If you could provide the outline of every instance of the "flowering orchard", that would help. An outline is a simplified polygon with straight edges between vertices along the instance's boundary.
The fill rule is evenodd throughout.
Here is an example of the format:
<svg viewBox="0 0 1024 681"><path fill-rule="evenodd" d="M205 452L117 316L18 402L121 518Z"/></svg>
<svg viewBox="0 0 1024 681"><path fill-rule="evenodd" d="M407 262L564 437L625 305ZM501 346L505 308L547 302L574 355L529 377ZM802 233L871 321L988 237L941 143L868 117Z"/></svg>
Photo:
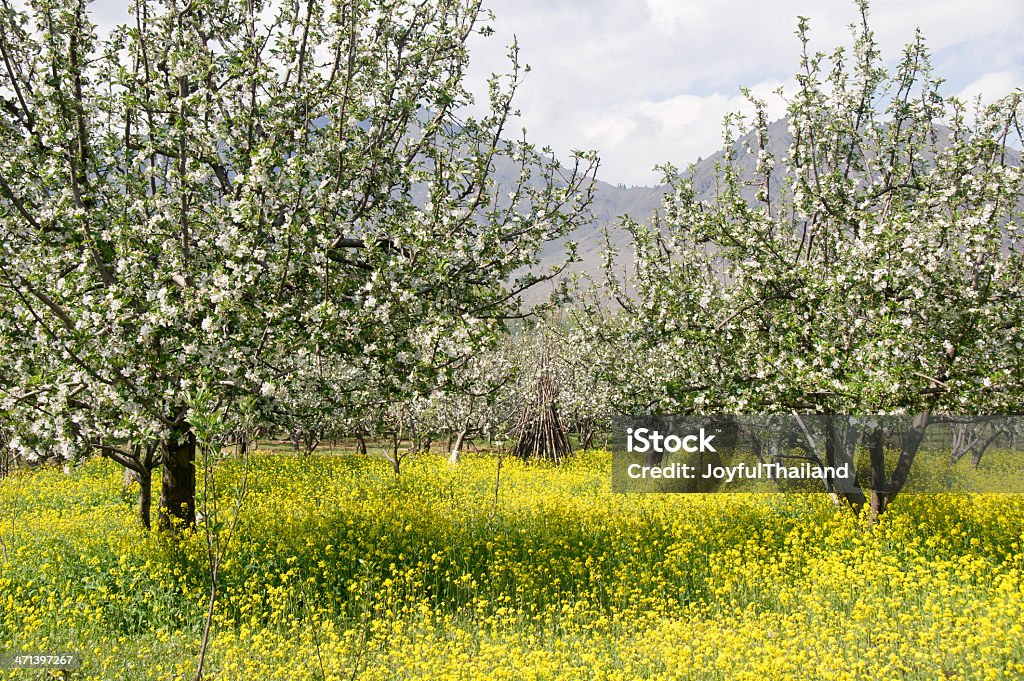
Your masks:
<svg viewBox="0 0 1024 681"><path fill-rule="evenodd" d="M85 0L0 1L0 652L75 652L87 679L415 679L1019 678L1024 675L1024 506L1017 495L900 495L912 468L936 479L996 477L1010 468L994 437L1013 437L996 419L955 419L967 413L1018 414L1024 389L1023 93L976 108L944 94L920 35L887 70L861 2L852 50L812 51L807 20L799 20L800 68L784 122L768 123L765 104L749 95L754 117L729 116L712 199L700 200L688 175L665 165L668 195L652 224L622 218L632 240L630 276L617 277L610 248L603 284L545 317L520 303L527 288L558 276L575 254L571 232L590 228L597 157L580 151L563 163L513 132L514 97L526 69L511 46L508 75L492 77L486 102L474 102L463 83L471 35L492 33L479 0L340 0L334 3L131 0L129 22L99 36ZM724 420L752 412L758 456L870 464L870 476L843 492L851 514L822 495L613 495L609 454L595 450L613 415L660 413ZM928 470L926 430L939 419L961 426L940 470ZM300 454L254 451L250 442L287 437ZM541 252L567 243L563 264L538 272ZM910 423L887 449L885 417ZM159 489L159 532L149 532L153 489ZM778 415L809 415L795 436ZM345 450L320 451L341 437Z"/></svg>

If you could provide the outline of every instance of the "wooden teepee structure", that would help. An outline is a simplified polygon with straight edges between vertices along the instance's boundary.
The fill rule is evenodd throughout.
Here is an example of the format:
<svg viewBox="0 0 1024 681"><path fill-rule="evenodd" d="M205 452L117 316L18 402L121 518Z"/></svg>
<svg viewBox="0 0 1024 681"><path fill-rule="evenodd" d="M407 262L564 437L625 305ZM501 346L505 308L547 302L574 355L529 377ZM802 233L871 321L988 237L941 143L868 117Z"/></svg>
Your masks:
<svg viewBox="0 0 1024 681"><path fill-rule="evenodd" d="M518 437L514 455L524 460L559 463L572 452L572 445L558 415L557 402L559 387L558 382L549 370L545 358L538 373L534 394L525 403L516 430Z"/></svg>

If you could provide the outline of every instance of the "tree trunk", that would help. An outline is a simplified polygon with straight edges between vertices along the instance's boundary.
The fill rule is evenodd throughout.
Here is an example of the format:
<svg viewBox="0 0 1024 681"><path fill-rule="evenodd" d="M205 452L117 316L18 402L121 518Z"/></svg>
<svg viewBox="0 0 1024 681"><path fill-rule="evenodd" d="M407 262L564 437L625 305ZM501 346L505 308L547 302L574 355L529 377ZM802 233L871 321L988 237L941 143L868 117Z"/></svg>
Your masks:
<svg viewBox="0 0 1024 681"><path fill-rule="evenodd" d="M302 439L303 447L303 455L307 457L312 455L319 446L322 440L322 434L318 429L312 428L305 431Z"/></svg>
<svg viewBox="0 0 1024 681"><path fill-rule="evenodd" d="M171 436L163 444L162 467L162 479L159 514L159 529L175 529L176 525L182 524L187 527L195 526L195 492L196 484L195 465L196 443L194 435L186 425L184 431L172 432Z"/></svg>
<svg viewBox="0 0 1024 681"><path fill-rule="evenodd" d="M402 433L400 430L397 434L393 435L392 444L392 456L388 458L391 463L396 480L399 478L401 462L400 447Z"/></svg>
<svg viewBox="0 0 1024 681"><path fill-rule="evenodd" d="M139 483L140 487L138 495L138 515L141 523L146 530L151 530L152 484L152 471L144 466L141 472L136 472L137 479Z"/></svg>
<svg viewBox="0 0 1024 681"><path fill-rule="evenodd" d="M884 450L885 440L883 431L879 428L871 432L868 436L868 440L872 485L870 501L870 507L872 519L876 519L884 511L888 501L888 490L885 472L885 454Z"/></svg>
<svg viewBox="0 0 1024 681"><path fill-rule="evenodd" d="M467 428L463 428L457 435L454 445L450 445L450 450L449 463L453 464L457 464L460 462L461 454L461 450L464 438L467 432Z"/></svg>
<svg viewBox="0 0 1024 681"><path fill-rule="evenodd" d="M596 430L596 424L590 419L584 419L580 424L578 429L579 443L579 450L587 450L592 449L593 441Z"/></svg>
<svg viewBox="0 0 1024 681"><path fill-rule="evenodd" d="M925 433L930 421L930 410L927 409L915 416L910 429L903 437L900 454L895 466L886 483L886 493L883 508L889 505L903 488L906 482L914 460L924 440Z"/></svg>
<svg viewBox="0 0 1024 681"><path fill-rule="evenodd" d="M845 499L854 515L858 515L867 502L867 498L859 484L854 466L855 462L854 456L857 442L860 436L859 429L849 421L849 417L829 416L826 422L826 436L825 440L826 460L827 465L831 467L837 467L843 464L849 465L852 475L852 479L838 479L830 481L833 492Z"/></svg>
<svg viewBox="0 0 1024 681"><path fill-rule="evenodd" d="M0 478L6 477L13 468L14 460L14 453L8 448L9 439L8 435L0 428Z"/></svg>

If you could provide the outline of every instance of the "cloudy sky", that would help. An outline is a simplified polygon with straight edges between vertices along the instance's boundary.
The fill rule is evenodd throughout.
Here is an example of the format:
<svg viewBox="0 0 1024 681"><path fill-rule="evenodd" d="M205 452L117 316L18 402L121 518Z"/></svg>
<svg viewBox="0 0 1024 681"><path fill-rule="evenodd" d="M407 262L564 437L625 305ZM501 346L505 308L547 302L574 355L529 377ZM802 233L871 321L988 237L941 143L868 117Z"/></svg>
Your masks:
<svg viewBox="0 0 1024 681"><path fill-rule="evenodd" d="M531 65L518 100L523 123L535 144L550 144L561 155L573 148L597 149L602 159L600 178L612 183L653 184L660 179L651 167L666 160L682 166L720 147L722 116L743 106L738 87L745 84L766 98L777 86L788 83L798 64L799 42L794 32L799 14L811 19L812 49L830 52L838 44L853 44L848 26L859 17L855 4L848 0L735 0L725 3L703 0L490 0L496 35L473 42L474 80L505 68L505 45L517 36L523 60ZM1014 0L874 0L870 18L887 62L894 63L919 26L932 53L936 74L947 79L947 93L996 97L1024 84L1024 1ZM777 101L774 110L780 117L785 106Z"/></svg>
<svg viewBox="0 0 1024 681"><path fill-rule="evenodd" d="M506 46L517 36L523 61L532 67L519 93L518 105L531 142L552 146L561 157L573 149L597 149L602 159L600 178L613 183L650 185L660 180L652 166L669 160L680 167L719 148L722 115L743 107L738 88L744 84L768 100L774 114L781 116L785 107L770 94L777 86L789 84L798 63L799 43L794 33L798 15L810 17L812 49L830 52L836 45L853 43L848 26L859 17L853 0L733 0L727 3L704 0L484 0L495 15L495 36L472 41L471 88L482 95L488 74L507 71ZM938 74L948 80L947 93L996 97L1024 84L1024 1L1015 0L873 0L870 19L888 63L894 63L918 26L924 32ZM124 20L126 0L98 0L91 7L101 28Z"/></svg>

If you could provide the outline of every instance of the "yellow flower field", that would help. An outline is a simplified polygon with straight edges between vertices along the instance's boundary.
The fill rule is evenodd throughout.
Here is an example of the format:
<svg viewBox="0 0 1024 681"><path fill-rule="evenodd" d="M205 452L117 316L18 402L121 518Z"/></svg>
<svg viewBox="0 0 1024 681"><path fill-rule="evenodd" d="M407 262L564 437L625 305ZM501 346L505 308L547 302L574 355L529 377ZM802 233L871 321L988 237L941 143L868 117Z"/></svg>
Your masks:
<svg viewBox="0 0 1024 681"><path fill-rule="evenodd" d="M223 567L206 676L218 679L935 679L1015 679L1024 677L1024 495L903 495L875 526L834 507L825 495L614 495L610 490L610 454L593 451L558 469L504 461L495 502L496 459L473 456L454 468L437 455L408 460L397 483L385 462L329 454L304 458L266 453L253 457L238 533ZM191 679L194 674L209 587L204 533L196 532L180 542L138 528L119 467L93 460L65 475L59 468L20 473L0 483L0 651L81 652L85 663L71 679ZM242 462L227 459L218 468L218 483L227 500L240 478ZM0 670L0 678L45 678L40 671Z"/></svg>

